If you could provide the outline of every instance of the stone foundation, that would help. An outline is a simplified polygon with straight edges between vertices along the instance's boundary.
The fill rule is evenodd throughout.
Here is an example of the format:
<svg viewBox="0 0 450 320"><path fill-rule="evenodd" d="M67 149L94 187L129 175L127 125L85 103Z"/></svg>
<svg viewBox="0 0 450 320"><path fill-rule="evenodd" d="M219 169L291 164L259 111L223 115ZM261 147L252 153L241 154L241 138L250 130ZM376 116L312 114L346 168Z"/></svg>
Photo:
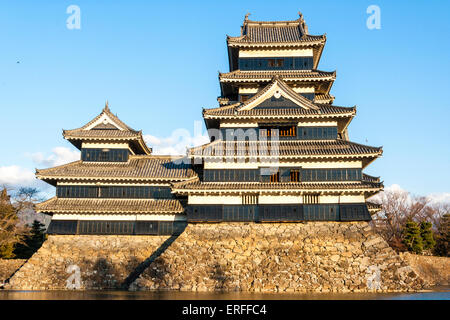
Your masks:
<svg viewBox="0 0 450 320"><path fill-rule="evenodd" d="M15 289L66 289L66 285L79 287L74 279L78 271L81 279L79 289L121 288L123 284L131 290L152 290L157 289L199 291L211 291L215 290L265 292L325 292L410 291L423 289L425 283L400 256L395 253L380 236L374 234L367 222L310 222L305 224L297 223L244 223L190 224L179 237L131 236L50 236L43 246L11 279L8 288Z"/></svg>
<svg viewBox="0 0 450 320"><path fill-rule="evenodd" d="M400 254L403 259L409 264L415 272L427 282L432 285L450 286L450 258L448 257L427 256L423 255L419 255L413 254L407 252Z"/></svg>
<svg viewBox="0 0 450 320"><path fill-rule="evenodd" d="M11 276L13 275L15 271L21 267L25 262L27 260L23 259L0 259L0 286Z"/></svg>
<svg viewBox="0 0 450 320"><path fill-rule="evenodd" d="M161 246L168 236L97 236L75 235L49 235L43 245L11 279L5 286L6 289L35 290L53 290L73 288L86 289L117 289L130 273L143 261L150 256L157 248ZM79 287L75 281L79 269L80 280Z"/></svg>

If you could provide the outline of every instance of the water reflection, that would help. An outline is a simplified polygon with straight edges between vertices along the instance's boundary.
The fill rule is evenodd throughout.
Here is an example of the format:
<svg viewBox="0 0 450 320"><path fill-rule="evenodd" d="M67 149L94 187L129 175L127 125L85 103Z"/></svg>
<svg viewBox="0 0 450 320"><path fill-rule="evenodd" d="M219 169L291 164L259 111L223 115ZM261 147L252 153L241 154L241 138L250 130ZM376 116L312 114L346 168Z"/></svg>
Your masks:
<svg viewBox="0 0 450 320"><path fill-rule="evenodd" d="M211 293L168 291L151 291L139 292L117 291L18 291L0 290L0 300L198 300L299 300L411 300L450 300L450 287L439 287L430 292L412 293L349 293L345 294L341 293L307 294L293 294L283 293L279 294L271 293L251 293L229 292L223 293L217 292Z"/></svg>

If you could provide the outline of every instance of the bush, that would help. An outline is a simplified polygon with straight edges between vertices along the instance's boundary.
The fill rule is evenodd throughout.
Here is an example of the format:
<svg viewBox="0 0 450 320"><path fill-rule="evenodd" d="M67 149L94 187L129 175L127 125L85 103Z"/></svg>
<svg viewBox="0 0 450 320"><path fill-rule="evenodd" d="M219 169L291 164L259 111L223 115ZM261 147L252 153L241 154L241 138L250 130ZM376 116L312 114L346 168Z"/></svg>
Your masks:
<svg viewBox="0 0 450 320"><path fill-rule="evenodd" d="M22 243L17 244L14 253L18 259L27 259L31 257L42 245L46 238L45 229L45 225L35 219L31 226L31 230L30 235L27 235Z"/></svg>
<svg viewBox="0 0 450 320"><path fill-rule="evenodd" d="M423 249L423 243L421 235L421 231L417 223L411 220L409 220L406 224L405 228L404 229L403 242L409 251L411 251L417 254L418 254L422 253Z"/></svg>
<svg viewBox="0 0 450 320"><path fill-rule="evenodd" d="M432 250L434 247L436 243L433 236L432 227L432 223L430 222L422 221L420 225L420 231L423 244L423 249L426 250Z"/></svg>

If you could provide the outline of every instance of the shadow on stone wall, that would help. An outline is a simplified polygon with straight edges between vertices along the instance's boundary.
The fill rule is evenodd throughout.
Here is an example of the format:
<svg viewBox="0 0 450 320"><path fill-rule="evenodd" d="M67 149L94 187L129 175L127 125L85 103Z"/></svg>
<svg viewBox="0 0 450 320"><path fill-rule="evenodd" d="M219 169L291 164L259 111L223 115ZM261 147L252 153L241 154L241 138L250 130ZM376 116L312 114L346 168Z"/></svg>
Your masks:
<svg viewBox="0 0 450 320"><path fill-rule="evenodd" d="M154 266L149 270L150 276L155 279L155 285L163 286L164 277L168 273L168 269L167 265L165 261L161 256L166 250L180 235L172 235L156 250L146 259L131 271L127 278L123 282L120 286L121 289L128 290L131 284L154 262L155 262Z"/></svg>

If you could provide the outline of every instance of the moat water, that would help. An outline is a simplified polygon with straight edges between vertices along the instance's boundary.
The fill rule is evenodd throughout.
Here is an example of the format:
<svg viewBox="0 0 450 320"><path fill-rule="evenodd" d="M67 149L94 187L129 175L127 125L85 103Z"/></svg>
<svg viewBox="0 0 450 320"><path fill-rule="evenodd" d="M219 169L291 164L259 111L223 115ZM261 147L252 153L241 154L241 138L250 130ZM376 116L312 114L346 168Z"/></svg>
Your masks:
<svg viewBox="0 0 450 320"><path fill-rule="evenodd" d="M145 291L139 292L117 291L20 291L0 290L0 300L450 300L450 287L436 287L431 290L425 292L409 293L311 293L307 294L303 293L292 294L288 293L235 293L237 292L215 293L184 292L176 291Z"/></svg>

